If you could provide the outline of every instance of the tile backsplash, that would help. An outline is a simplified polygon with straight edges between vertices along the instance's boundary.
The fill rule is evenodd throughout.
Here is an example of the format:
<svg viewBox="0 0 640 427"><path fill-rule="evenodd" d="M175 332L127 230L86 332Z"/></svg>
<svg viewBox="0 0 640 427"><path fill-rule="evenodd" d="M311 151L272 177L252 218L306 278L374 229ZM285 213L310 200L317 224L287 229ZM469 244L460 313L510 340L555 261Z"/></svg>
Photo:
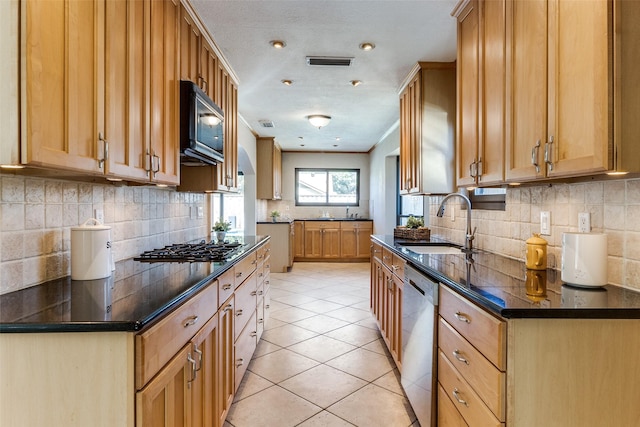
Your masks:
<svg viewBox="0 0 640 427"><path fill-rule="evenodd" d="M4 174L0 174L0 295L70 274L70 229L94 217L94 209L103 209L105 225L111 226L114 257L116 261L137 255L143 251L173 243L195 239L209 234L206 198L204 194L181 193L171 189L152 186L132 186L99 184ZM198 207L202 207L205 214L201 219L194 215Z"/></svg>
<svg viewBox="0 0 640 427"><path fill-rule="evenodd" d="M561 269L562 232L578 231L578 212L590 212L592 232L606 233L608 237L607 260L609 283L640 290L640 178L580 183L556 183L538 186L508 188L505 211L472 210L472 226L478 227L473 247L498 253L516 259L525 260L525 241L534 233L540 232L540 211L551 212L551 234L543 236L548 242L548 268ZM438 218L436 214L442 197L431 196L429 218L431 232L455 242L463 243L466 226L466 210L460 210L456 199L446 202L456 206L456 221L451 221L447 212L444 218Z"/></svg>

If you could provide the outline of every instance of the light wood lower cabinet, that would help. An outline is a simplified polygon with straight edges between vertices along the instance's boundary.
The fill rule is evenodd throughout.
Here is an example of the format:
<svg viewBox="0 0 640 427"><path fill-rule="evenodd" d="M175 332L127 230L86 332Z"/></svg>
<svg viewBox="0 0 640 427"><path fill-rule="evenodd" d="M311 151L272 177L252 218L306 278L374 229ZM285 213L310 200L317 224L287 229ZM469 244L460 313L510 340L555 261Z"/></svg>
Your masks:
<svg viewBox="0 0 640 427"><path fill-rule="evenodd" d="M295 261L314 260L318 259L338 261L365 261L370 259L370 237L373 231L373 223L368 221L334 220L336 221L295 221L294 234Z"/></svg>
<svg viewBox="0 0 640 427"><path fill-rule="evenodd" d="M234 296L232 295L220 308L217 313L218 317L218 379L217 383L218 387L218 400L215 406L216 410L217 426L223 426L227 415L235 395L235 382L234 323Z"/></svg>
<svg viewBox="0 0 640 427"><path fill-rule="evenodd" d="M279 272L287 272L293 264L294 256L294 243L295 233L293 223L287 222L281 222L277 223L257 223L257 233L260 235L269 235L272 247L274 249L271 255L271 270Z"/></svg>
<svg viewBox="0 0 640 427"><path fill-rule="evenodd" d="M386 344L398 368L402 370L402 300L404 288L404 260L398 257L394 258L388 250L384 249L373 241L371 247L372 258L371 265L371 280L370 284L371 308Z"/></svg>

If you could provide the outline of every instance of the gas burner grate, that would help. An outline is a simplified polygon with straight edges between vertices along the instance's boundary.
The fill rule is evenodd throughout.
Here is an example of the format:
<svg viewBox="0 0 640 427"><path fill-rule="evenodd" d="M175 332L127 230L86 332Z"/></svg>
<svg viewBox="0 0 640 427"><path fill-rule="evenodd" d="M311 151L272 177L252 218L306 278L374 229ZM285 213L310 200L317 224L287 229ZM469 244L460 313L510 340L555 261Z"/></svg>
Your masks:
<svg viewBox="0 0 640 427"><path fill-rule="evenodd" d="M226 261L238 252L245 244L234 242L216 243L212 241L208 242L203 240L198 243L187 243L168 245L161 249L156 249L144 252L133 259L137 261L154 262L219 262Z"/></svg>

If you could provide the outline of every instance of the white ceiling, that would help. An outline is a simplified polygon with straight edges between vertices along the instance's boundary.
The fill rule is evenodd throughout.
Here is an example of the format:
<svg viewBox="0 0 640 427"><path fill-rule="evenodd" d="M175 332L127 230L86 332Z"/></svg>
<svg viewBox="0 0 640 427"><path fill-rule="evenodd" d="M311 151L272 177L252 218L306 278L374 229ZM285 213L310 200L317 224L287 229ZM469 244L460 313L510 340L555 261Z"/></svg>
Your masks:
<svg viewBox="0 0 640 427"><path fill-rule="evenodd" d="M454 61L456 54L456 21L450 14L458 0L383 0L191 0L194 6L239 80L238 104L240 115L259 136L274 136L284 151L368 152L397 123L399 116L398 90L417 61ZM311 67L306 64L306 56L354 57L351 67ZM310 125L305 117L311 114L322 114L332 116L331 124L318 130ZM377 46L374 50L366 52L358 48L362 42L372 42ZM280 50L271 47L270 40L284 40L287 46ZM263 128L258 120L271 120L275 128ZM362 84L356 88L351 85L350 80L362 80ZM286 86L280 82L284 79L293 80L293 85Z"/></svg>

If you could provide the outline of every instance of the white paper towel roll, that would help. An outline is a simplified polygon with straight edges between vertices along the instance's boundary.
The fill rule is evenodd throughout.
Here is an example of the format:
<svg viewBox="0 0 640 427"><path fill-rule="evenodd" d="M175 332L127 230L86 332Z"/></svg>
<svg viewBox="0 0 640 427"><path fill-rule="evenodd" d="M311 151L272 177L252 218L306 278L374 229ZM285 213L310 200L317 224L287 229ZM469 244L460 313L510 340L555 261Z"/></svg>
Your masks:
<svg viewBox="0 0 640 427"><path fill-rule="evenodd" d="M579 286L588 287L592 287L603 286L607 284L607 235L600 233L563 233L562 244L562 253L561 280L566 283Z"/></svg>

